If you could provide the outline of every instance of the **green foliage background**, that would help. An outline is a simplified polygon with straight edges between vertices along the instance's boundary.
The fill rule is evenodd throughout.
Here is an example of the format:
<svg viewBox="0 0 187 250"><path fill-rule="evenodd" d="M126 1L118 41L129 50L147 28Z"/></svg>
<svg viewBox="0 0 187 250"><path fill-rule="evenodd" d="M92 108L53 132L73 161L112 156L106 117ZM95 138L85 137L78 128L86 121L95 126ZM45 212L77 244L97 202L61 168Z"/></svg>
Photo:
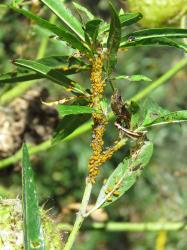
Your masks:
<svg viewBox="0 0 187 250"><path fill-rule="evenodd" d="M186 152L187 146L187 126L183 125L173 125L154 128L149 132L149 137L155 142L155 151L151 161L144 171L143 175L133 187L118 201L106 209L109 221L146 222L182 221L186 224L187 208L186 182L187 172L186 168L187 158ZM84 179L87 168L88 159L91 152L89 146L91 138L90 131L76 139L53 147L39 154L32 159L35 173L38 193L41 205L51 209L49 213L56 216L65 223L72 223L74 219L74 212L64 214L64 209L70 204L80 202L83 190ZM37 57L37 49L40 45L42 39L48 39L48 32L32 24L25 18L12 11L0 8L0 73L11 71L15 67L10 63L10 58L26 58L31 59ZM182 51L172 48L165 48L130 48L125 54L120 54L116 70L120 75L143 74L154 80L168 70L184 56ZM135 250L154 249L157 233L151 232L138 233L112 232L91 230L82 232L75 250L93 250L97 249L106 250L121 249ZM165 84L151 93L150 97L159 102L160 105L171 111L185 108L187 100L187 72L185 68ZM21 194L21 171L18 163L1 170L0 181L0 197L15 198ZM185 250L187 243L184 231L168 232L166 250ZM139 83L130 83L124 80L119 80L115 84L120 88L123 98L127 100L150 83L145 82ZM63 43L58 43L55 38L50 38L45 52L47 56L60 54L67 55L72 51ZM108 19L109 15L107 1L96 1L93 8L93 1L85 0L84 4L90 7L93 12ZM58 99L63 96L60 86L50 85L47 80L40 80L39 85L47 87L52 100ZM99 182L103 182L103 176L107 176L123 156L124 151L116 154L108 164L102 170ZM109 127L106 137L109 143L112 139L115 132L113 127ZM84 74L80 80L86 83L88 75ZM0 95L4 92L5 88L0 88ZM46 12L45 16L49 19L50 13ZM95 193L96 198L98 190L96 186ZM92 219L87 223L92 223Z"/></svg>

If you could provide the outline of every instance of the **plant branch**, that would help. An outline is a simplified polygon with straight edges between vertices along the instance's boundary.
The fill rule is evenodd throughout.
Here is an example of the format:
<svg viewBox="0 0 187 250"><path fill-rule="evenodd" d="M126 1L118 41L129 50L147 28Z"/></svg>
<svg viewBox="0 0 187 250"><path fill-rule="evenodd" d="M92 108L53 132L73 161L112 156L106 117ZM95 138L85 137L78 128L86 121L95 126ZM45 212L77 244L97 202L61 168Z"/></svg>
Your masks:
<svg viewBox="0 0 187 250"><path fill-rule="evenodd" d="M92 98L90 104L96 110L92 114L92 119L93 123L92 130L92 143L91 141L92 154L89 160L88 165L88 176L86 181L86 185L80 209L77 215L76 220L66 245L65 244L64 250L70 250L75 242L77 235L86 216L87 208L91 194L92 188L92 184L94 184L96 178L99 173L100 162L97 161L101 156L103 152L103 148L104 142L103 137L107 124L107 120L105 116L102 112L100 103L103 97L105 83L102 79L103 58L100 54L92 59L92 65L90 78L91 82L91 86Z"/></svg>
<svg viewBox="0 0 187 250"><path fill-rule="evenodd" d="M65 245L64 250L70 250L72 247L76 239L77 235L84 220L84 215L86 212L86 211L90 197L92 189L92 183L91 183L88 178L86 181L86 185L82 201L80 209L77 215L76 220L69 237L67 243Z"/></svg>
<svg viewBox="0 0 187 250"><path fill-rule="evenodd" d="M24 82L16 84L16 86L4 93L0 98L0 105L3 106L4 106L9 103L14 99L17 97L18 97L28 90L29 88L33 86L36 82L35 80L32 81Z"/></svg>
<svg viewBox="0 0 187 250"><path fill-rule="evenodd" d="M0 8L7 8L9 7L5 4L0 4Z"/></svg>
<svg viewBox="0 0 187 250"><path fill-rule="evenodd" d="M112 222L101 223L103 222L94 222L85 226L81 227L83 231L92 230L104 230L110 232L155 232L163 230L166 231L170 231L187 230L187 225L183 222L141 222L137 223L127 222L114 222L110 221ZM63 231L71 231L72 229L72 225L68 224L60 223L59 225L58 223L58 228Z"/></svg>
<svg viewBox="0 0 187 250"><path fill-rule="evenodd" d="M111 197L112 193L116 190L116 187L120 185L124 178L125 178L126 174L124 174L117 182L116 184L110 192L97 204L96 202L96 204L92 209L88 211L85 215L87 217L98 209L106 202L109 197ZM127 140L128 139L122 139L123 140L119 141L119 145L120 143L122 147L123 146L126 144Z"/></svg>
<svg viewBox="0 0 187 250"><path fill-rule="evenodd" d="M184 58L184 59L178 62L177 64L164 74L162 76L147 87L145 88L133 97L132 96L132 100L137 102L138 101L146 96L155 89L161 85L165 83L180 70L186 66L187 64L187 58Z"/></svg>
<svg viewBox="0 0 187 250"><path fill-rule="evenodd" d="M45 54L47 47L49 39L49 37L47 36L43 38L39 47L38 52L36 58L37 59L41 59ZM50 23L54 24L56 22L57 16L53 14L51 14L49 21Z"/></svg>
<svg viewBox="0 0 187 250"><path fill-rule="evenodd" d="M168 231L187 230L187 225L184 224L184 222L159 222L153 223L155 222L141 223L136 223L116 222L100 223L94 222L96 223L91 224L91 229L96 229L100 230L102 229L108 231L117 232L121 231L136 232L155 231L162 231L160 230Z"/></svg>

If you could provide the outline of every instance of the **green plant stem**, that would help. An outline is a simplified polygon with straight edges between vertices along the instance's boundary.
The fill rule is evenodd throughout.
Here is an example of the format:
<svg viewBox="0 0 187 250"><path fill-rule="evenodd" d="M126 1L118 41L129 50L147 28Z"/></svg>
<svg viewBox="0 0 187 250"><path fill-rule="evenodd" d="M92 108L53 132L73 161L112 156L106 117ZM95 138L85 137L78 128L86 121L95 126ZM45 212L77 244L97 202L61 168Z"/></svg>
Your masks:
<svg viewBox="0 0 187 250"><path fill-rule="evenodd" d="M179 62L163 75L158 79L151 84L146 88L141 91L136 95L129 100L139 101L155 89L163 84L173 76L180 70L186 66L187 64L187 57ZM11 164L12 164L21 159L21 153L19 150L16 154L10 157L0 160L0 169L2 169L6 167ZM68 141L90 130L91 128L91 123L89 122L87 123L86 123L69 136L63 140L63 142ZM46 150L52 146L51 141L52 140L48 140L48 141L42 143L38 145L30 147L30 155L35 154L40 152ZM110 119L114 118L111 114ZM1 98L0 100L0 105L1 103Z"/></svg>
<svg viewBox="0 0 187 250"><path fill-rule="evenodd" d="M137 102L138 101L146 96L155 89L166 82L180 70L186 66L187 64L187 58L185 58L179 62L173 67L158 79L151 84L147 87L145 88L133 97L132 100Z"/></svg>
<svg viewBox="0 0 187 250"><path fill-rule="evenodd" d="M82 230L103 230L111 232L144 232L148 231L149 232L153 231L154 232L163 230L166 231L170 231L187 230L187 225L186 225L182 222L144 222L137 223L117 222L111 222L103 223L95 222L82 228ZM58 225L59 229L66 231L71 231L73 227L69 224L63 224L63 223Z"/></svg>
<svg viewBox="0 0 187 250"><path fill-rule="evenodd" d="M35 80L34 80L32 81L24 82L16 84L16 86L3 94L0 98L0 105L5 105L11 102L11 101L25 92L39 81ZM42 58L45 54L46 48L47 50L48 40L49 40L48 36L42 39L36 56L36 59L38 59ZM49 20L51 23L55 23L56 19L56 16L53 14L52 14Z"/></svg>
<svg viewBox="0 0 187 250"><path fill-rule="evenodd" d="M0 105L3 106L11 102L11 101L25 92L31 87L35 84L36 81L27 81L29 82L24 82L16 84L16 86L11 89L3 94L0 98Z"/></svg>
<svg viewBox="0 0 187 250"><path fill-rule="evenodd" d="M19 150L17 153L12 156L9 157L1 160L0 163L0 169L2 169L16 162L22 158L22 150ZM29 146L29 151L30 155L32 155L38 152L41 152L45 150L50 147L51 143L51 140L48 140L38 145L34 146Z"/></svg>
<svg viewBox="0 0 187 250"><path fill-rule="evenodd" d="M7 8L9 7L5 4L0 4L0 8Z"/></svg>
<svg viewBox="0 0 187 250"><path fill-rule="evenodd" d="M108 223L93 223L93 225L92 225L94 229L104 229L108 231L118 232L119 231L126 231L130 232L137 231L135 232L154 231L158 231L162 230L169 231L174 231L178 230L183 229L187 230L187 226L183 225L185 224L181 222L175 223L168 223L170 222L164 223L166 222L160 223L162 222L158 223L126 223L114 222L110 222Z"/></svg>
<svg viewBox="0 0 187 250"><path fill-rule="evenodd" d="M88 179L87 178L86 185L82 201L80 209L77 215L76 220L69 237L67 243L65 245L64 250L70 250L72 247L76 239L76 237L84 220L84 215L86 212L86 211L90 197L92 189L92 183L88 181Z"/></svg>
<svg viewBox="0 0 187 250"><path fill-rule="evenodd" d="M45 54L47 47L49 39L49 37L47 36L43 38L40 45L36 58L37 59L38 59L42 58ZM56 15L52 14L51 15L49 21L50 23L55 24L57 17Z"/></svg>

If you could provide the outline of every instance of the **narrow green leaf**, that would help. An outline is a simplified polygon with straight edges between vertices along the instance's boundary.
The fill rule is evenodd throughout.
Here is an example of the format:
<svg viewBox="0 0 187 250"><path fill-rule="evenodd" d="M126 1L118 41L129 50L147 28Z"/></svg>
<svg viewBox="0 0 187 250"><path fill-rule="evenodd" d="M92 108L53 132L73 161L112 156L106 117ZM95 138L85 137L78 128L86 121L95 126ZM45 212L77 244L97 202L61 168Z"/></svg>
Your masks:
<svg viewBox="0 0 187 250"><path fill-rule="evenodd" d="M18 72L11 72L0 75L0 84L1 86L7 83L14 83L28 81L32 80L41 79L43 78L43 76L37 73L29 72L31 71L24 72L20 72L16 71Z"/></svg>
<svg viewBox="0 0 187 250"><path fill-rule="evenodd" d="M92 20L87 22L86 25L86 29L85 31L89 36L92 40L93 42L95 46L96 44L96 40L98 35L99 27L102 21L101 19L94 19Z"/></svg>
<svg viewBox="0 0 187 250"><path fill-rule="evenodd" d="M47 70L53 72L53 70L58 73L56 74L58 75L62 75L62 76L70 74L73 74L89 69L90 66L82 61L74 57L62 56L50 56L52 57L47 57L37 60L33 60L29 61L35 64L38 63L43 65L47 67ZM32 71L24 70L22 73L21 71L11 72L4 74L0 75L0 84L13 83L27 81L46 78L45 72L38 71L34 68L28 66L31 64L27 65L28 61L19 61L20 59L13 62L17 65L23 66L31 69L36 71L40 73L33 73ZM57 75L57 80L59 84L59 79ZM23 65L23 63L27 63L25 64Z"/></svg>
<svg viewBox="0 0 187 250"><path fill-rule="evenodd" d="M152 81L149 77L142 75L133 75L131 76L118 76L113 79L116 80L120 80L124 79L130 81L136 81L134 82L139 81L144 81L148 82Z"/></svg>
<svg viewBox="0 0 187 250"><path fill-rule="evenodd" d="M141 13L125 13L119 16L121 24L121 27L130 25L135 23L142 19L142 17L143 17Z"/></svg>
<svg viewBox="0 0 187 250"><path fill-rule="evenodd" d="M6 4L0 4L0 8L7 8L10 7Z"/></svg>
<svg viewBox="0 0 187 250"><path fill-rule="evenodd" d="M64 56L49 56L51 57L47 57L37 60L36 61L50 67L52 69L57 70L60 72L62 72L67 75L68 74L73 74L78 73L82 71L88 70L90 66L82 61L74 57Z"/></svg>
<svg viewBox="0 0 187 250"><path fill-rule="evenodd" d="M20 4L24 1L22 0L13 0L12 3L12 5L17 7L18 5L19 7L19 3Z"/></svg>
<svg viewBox="0 0 187 250"><path fill-rule="evenodd" d="M166 45L176 47L183 49L187 52L187 46L184 44L180 42L170 39L173 38L183 38L187 37L187 29L164 28L163 28L155 28L151 29L146 29L138 31L133 32L121 38L121 39L120 47L127 47L149 45Z"/></svg>
<svg viewBox="0 0 187 250"><path fill-rule="evenodd" d="M127 26L137 22L143 17L142 14L138 13L123 13L125 14L120 14L119 17L121 25L121 27ZM100 32L98 33L101 33L109 31L110 27L110 25L108 24L103 25L100 29Z"/></svg>
<svg viewBox="0 0 187 250"><path fill-rule="evenodd" d="M40 26L46 29L47 29L57 36L62 40L68 43L74 48L79 50L83 52L88 52L88 48L86 48L84 44L73 34L69 32L63 28L56 25L52 24L46 20L33 14L32 12L27 11L23 9L17 8L11 6L12 9L17 12L33 20Z"/></svg>
<svg viewBox="0 0 187 250"><path fill-rule="evenodd" d="M181 110L183 111L170 112L164 115L157 114L157 117L149 120L147 119L138 130L143 130L147 128L147 127L156 126L167 124L179 123L187 121L187 110ZM156 117L156 114L154 114L155 115Z"/></svg>
<svg viewBox="0 0 187 250"><path fill-rule="evenodd" d="M101 19L94 19L92 20L87 22L86 25L86 32L91 36L89 37L94 37L94 35L93 35L95 31L96 28L97 30L99 26L102 21Z"/></svg>
<svg viewBox="0 0 187 250"><path fill-rule="evenodd" d="M67 115L73 115L82 114L86 114L86 113L88 114L93 112L93 108L87 106L71 105L58 105L57 108L58 112L61 118L62 117L63 117Z"/></svg>
<svg viewBox="0 0 187 250"><path fill-rule="evenodd" d="M138 176L141 175L143 169L148 163L149 162L153 152L153 144L148 141L144 143L144 144L140 149L136 150L134 154L129 158L125 158L123 162L118 165L118 166L111 175L108 179L106 183L102 188L98 197L95 207L104 207L109 205L118 199L135 183Z"/></svg>
<svg viewBox="0 0 187 250"><path fill-rule="evenodd" d="M133 37L136 41L144 39L153 38L158 38L162 37L167 38L186 38L187 36L187 29L171 28L153 28L151 29L145 29L133 32L123 37L122 39L127 41Z"/></svg>
<svg viewBox="0 0 187 250"><path fill-rule="evenodd" d="M47 63L42 63L42 60L32 60L16 59L14 63L19 66L21 66L34 71L41 74L46 78L52 80L52 81L61 85L65 87L66 88L72 87L75 91L82 92L84 91L82 86L74 82L65 76L65 75L62 71L55 69L54 69L47 65Z"/></svg>
<svg viewBox="0 0 187 250"><path fill-rule="evenodd" d="M94 16L88 9L76 2L73 2L73 4L75 7L76 8L86 14L86 15L89 19L90 20L94 19Z"/></svg>
<svg viewBox="0 0 187 250"><path fill-rule="evenodd" d="M121 41L120 47L130 47L147 46L166 46L175 47L184 50L186 53L187 51L187 45L186 45L183 43L167 38L162 37L162 38L147 38L136 41L136 38L134 41L134 37L131 37L131 40L125 41L124 42L122 37L122 43Z"/></svg>
<svg viewBox="0 0 187 250"><path fill-rule="evenodd" d="M41 0L44 4L48 6L61 20L65 26L66 27L67 27L69 31L73 32L75 34L83 41L84 41L84 32L81 26L81 24L70 11L70 10L66 8L62 2L63 1L57 0Z"/></svg>
<svg viewBox="0 0 187 250"><path fill-rule="evenodd" d="M131 102L129 105L129 109L131 113L131 130L139 131L143 131L147 129L148 127L157 126L165 124L179 123L184 122L187 120L187 110L171 112L161 107L155 102L151 99L147 98L144 102L139 105L137 103Z"/></svg>
<svg viewBox="0 0 187 250"><path fill-rule="evenodd" d="M142 119L142 123L140 127L145 127L147 124L151 124L153 121L159 117L161 117L169 114L171 112L169 111L164 109L156 103L156 102L149 98L147 98L143 103L141 106Z"/></svg>
<svg viewBox="0 0 187 250"><path fill-rule="evenodd" d="M130 125L130 130L134 131L135 130L137 129L140 122L141 116L142 115L140 105L137 103L133 101L131 101L129 105L129 110L131 114Z"/></svg>
<svg viewBox="0 0 187 250"><path fill-rule="evenodd" d="M117 54L120 43L121 35L121 26L118 14L112 4L110 2L110 6L112 17L110 25L110 29L108 38L107 43L108 55L107 70L106 68L107 73L108 77L114 68L117 60Z"/></svg>
<svg viewBox="0 0 187 250"><path fill-rule="evenodd" d="M36 192L34 180L33 173L28 151L26 144L24 144L22 150L23 154L22 163L22 188L23 192L22 197L23 203L22 201L23 209L24 231L24 246L26 250L32 250L36 249L39 250L43 250L45 249L45 245L42 231L40 215L38 203L37 193Z"/></svg>
<svg viewBox="0 0 187 250"><path fill-rule="evenodd" d="M70 86L71 84L71 80L66 77L65 76L63 73L56 70L50 69L52 68L48 66L35 60L28 60L22 59L18 59L13 62L17 65L24 67L39 73L46 77L46 78L50 79L55 82L66 87Z"/></svg>
<svg viewBox="0 0 187 250"><path fill-rule="evenodd" d="M103 114L107 117L109 114L108 110L110 106L110 102L109 99L105 98L103 98L100 103Z"/></svg>
<svg viewBox="0 0 187 250"><path fill-rule="evenodd" d="M52 144L57 143L62 140L64 139L71 134L79 127L89 120L91 117L91 115L89 114L81 114L77 115L69 115L64 117L60 122L53 136L53 139Z"/></svg>

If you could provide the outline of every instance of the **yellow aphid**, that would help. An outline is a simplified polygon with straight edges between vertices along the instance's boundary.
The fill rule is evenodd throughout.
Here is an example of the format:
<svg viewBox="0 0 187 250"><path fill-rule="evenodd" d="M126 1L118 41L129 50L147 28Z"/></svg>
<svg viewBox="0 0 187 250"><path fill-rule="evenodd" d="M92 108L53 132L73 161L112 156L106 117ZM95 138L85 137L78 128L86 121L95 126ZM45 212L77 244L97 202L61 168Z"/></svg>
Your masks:
<svg viewBox="0 0 187 250"><path fill-rule="evenodd" d="M107 181L107 179L104 179L103 181L103 185L105 185Z"/></svg>
<svg viewBox="0 0 187 250"><path fill-rule="evenodd" d="M107 201L110 202L112 201L112 197L108 197Z"/></svg>
<svg viewBox="0 0 187 250"><path fill-rule="evenodd" d="M114 191L113 194L114 196L118 197L120 194L120 192L118 191Z"/></svg>
<svg viewBox="0 0 187 250"><path fill-rule="evenodd" d="M67 88L66 91L68 92L72 92L74 90L71 88Z"/></svg>
<svg viewBox="0 0 187 250"><path fill-rule="evenodd" d="M112 192L112 188L108 188L108 190L107 188L108 192Z"/></svg>
<svg viewBox="0 0 187 250"><path fill-rule="evenodd" d="M118 178L115 179L115 184L119 184L117 183L121 180Z"/></svg>
<svg viewBox="0 0 187 250"><path fill-rule="evenodd" d="M91 148L92 146L92 156L91 156L88 164L89 174L89 179L90 179L92 183L94 183L96 178L99 173L100 167L108 160L112 157L113 153L117 151L120 147L121 149L122 144L118 142L115 142L113 146L105 150L104 149L104 142L103 138L107 123L107 119L105 115L102 110L101 103L101 102L103 95L104 90L105 82L102 78L103 64L103 55L99 54L91 60L92 65L91 70L91 77L90 75L91 83L91 93L90 106L94 108L98 112L93 112L92 115L93 124L92 129L93 130L92 137ZM113 190L108 190L105 192L110 192Z"/></svg>
<svg viewBox="0 0 187 250"><path fill-rule="evenodd" d="M128 51L128 48L120 48L119 51L126 52Z"/></svg>
<svg viewBox="0 0 187 250"><path fill-rule="evenodd" d="M105 190L105 191L106 196L109 192L108 190Z"/></svg>

